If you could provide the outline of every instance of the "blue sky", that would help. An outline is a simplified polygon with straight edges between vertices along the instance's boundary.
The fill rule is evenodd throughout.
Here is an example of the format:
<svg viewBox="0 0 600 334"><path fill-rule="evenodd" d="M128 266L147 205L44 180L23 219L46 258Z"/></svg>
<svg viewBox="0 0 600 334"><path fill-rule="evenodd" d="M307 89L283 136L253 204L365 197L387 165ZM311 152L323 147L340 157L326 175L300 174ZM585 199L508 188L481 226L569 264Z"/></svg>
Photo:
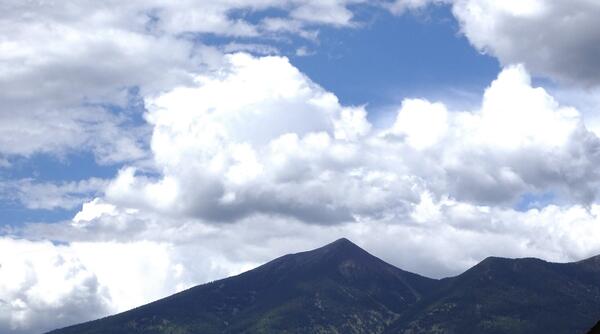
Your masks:
<svg viewBox="0 0 600 334"><path fill-rule="evenodd" d="M369 104L374 111L390 106L396 106L405 97L422 97L452 101L464 99L464 94L473 94L479 96L483 90L498 73L499 66L496 60L475 50L463 36L459 34L459 27L447 6L440 6L423 13L398 17L385 12L376 11L361 29L340 30L331 28L325 29L320 34L319 45L315 46L315 55L308 57L292 57L292 63L314 80L329 90L335 92L342 102L348 104Z"/></svg>
<svg viewBox="0 0 600 334"><path fill-rule="evenodd" d="M547 0L498 1L492 0L314 0L158 1L130 3L78 0L65 4L6 0L0 8L0 108L0 300L16 301L0 304L0 333L35 333L120 312L204 282L236 274L287 253L312 249L344 236L399 268L434 277L454 275L489 256L534 257L560 262L577 261L600 253L600 177L599 173L600 115L599 4L585 0L562 2Z"/></svg>

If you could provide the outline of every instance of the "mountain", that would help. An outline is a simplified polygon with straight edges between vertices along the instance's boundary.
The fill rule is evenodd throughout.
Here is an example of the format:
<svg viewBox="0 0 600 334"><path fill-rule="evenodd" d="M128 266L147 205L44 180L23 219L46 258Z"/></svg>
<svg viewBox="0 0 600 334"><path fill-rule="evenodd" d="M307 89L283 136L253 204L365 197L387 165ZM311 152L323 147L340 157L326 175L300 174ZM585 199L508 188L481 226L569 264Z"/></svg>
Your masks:
<svg viewBox="0 0 600 334"><path fill-rule="evenodd" d="M600 321L591 329L590 330L587 334L600 334Z"/></svg>
<svg viewBox="0 0 600 334"><path fill-rule="evenodd" d="M558 264L531 258L519 259L488 258L457 277L435 280L401 270L371 255L346 239L340 239L328 245L308 252L286 255L240 275L198 286L132 310L102 319L53 331L52 334L133 333L156 333L175 334L198 333L405 333L586 333L600 318L600 256L574 263Z"/></svg>
<svg viewBox="0 0 600 334"><path fill-rule="evenodd" d="M486 259L457 277L441 280L442 287L435 293L429 296L413 309L406 313L387 329L385 333L470 333L585 333L600 317L600 255L582 262L561 264L548 262L533 258L511 259L491 257Z"/></svg>
<svg viewBox="0 0 600 334"><path fill-rule="evenodd" d="M368 253L346 239L341 239L316 250L283 256L264 265L237 276L195 287L166 298L117 315L51 332L55 334L114 333L298 333L380 333L400 315L421 300L425 294L437 287L438 281L407 272L390 265Z"/></svg>

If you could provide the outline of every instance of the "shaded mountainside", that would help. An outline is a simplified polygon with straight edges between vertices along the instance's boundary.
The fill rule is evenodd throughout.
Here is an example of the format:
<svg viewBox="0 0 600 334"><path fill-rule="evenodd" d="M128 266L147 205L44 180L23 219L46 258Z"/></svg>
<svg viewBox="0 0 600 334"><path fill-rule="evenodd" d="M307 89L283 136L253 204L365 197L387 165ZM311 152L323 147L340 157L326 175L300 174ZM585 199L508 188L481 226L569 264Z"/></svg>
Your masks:
<svg viewBox="0 0 600 334"><path fill-rule="evenodd" d="M600 334L600 321L591 329L590 330L587 334Z"/></svg>
<svg viewBox="0 0 600 334"><path fill-rule="evenodd" d="M511 259L489 257L457 277L443 280L441 288L399 319L387 329L386 333L523 333L586 333L600 317L600 256L579 262L562 264L546 262L535 258Z"/></svg>
<svg viewBox="0 0 600 334"><path fill-rule="evenodd" d="M117 315L51 332L55 334L78 333L242 333L380 333L402 313L415 304L428 292L435 288L438 281L400 270L371 255L346 239L340 239L324 247L312 251L284 256L255 269L234 277L195 287L158 301Z"/></svg>
<svg viewBox="0 0 600 334"><path fill-rule="evenodd" d="M53 331L52 334L84 333L166 333L173 334L196 333L399 333L407 334L426 333L586 333L600 318L600 256L576 263L558 264L535 259L516 259L488 258L459 276L440 280L435 280L404 271L388 264L366 252L346 239L340 239L324 247L311 251L287 255L240 275L196 287L126 312L102 319Z"/></svg>

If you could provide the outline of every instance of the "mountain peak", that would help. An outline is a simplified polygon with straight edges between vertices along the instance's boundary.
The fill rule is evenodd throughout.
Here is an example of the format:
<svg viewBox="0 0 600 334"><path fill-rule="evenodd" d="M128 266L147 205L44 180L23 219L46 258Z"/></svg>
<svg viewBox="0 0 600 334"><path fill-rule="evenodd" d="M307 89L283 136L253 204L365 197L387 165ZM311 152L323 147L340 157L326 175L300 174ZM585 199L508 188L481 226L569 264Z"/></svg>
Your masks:
<svg viewBox="0 0 600 334"><path fill-rule="evenodd" d="M348 239L344 237L340 238L329 244L348 244L356 246L355 244Z"/></svg>
<svg viewBox="0 0 600 334"><path fill-rule="evenodd" d="M320 248L321 249L358 249L363 250L359 246L355 244L348 239L343 237L336 240Z"/></svg>
<svg viewBox="0 0 600 334"><path fill-rule="evenodd" d="M383 262L346 238L340 238L322 247L303 253L306 254L310 254L315 260L322 261L333 261L338 262L340 261L351 260L363 263L367 262L372 263Z"/></svg>

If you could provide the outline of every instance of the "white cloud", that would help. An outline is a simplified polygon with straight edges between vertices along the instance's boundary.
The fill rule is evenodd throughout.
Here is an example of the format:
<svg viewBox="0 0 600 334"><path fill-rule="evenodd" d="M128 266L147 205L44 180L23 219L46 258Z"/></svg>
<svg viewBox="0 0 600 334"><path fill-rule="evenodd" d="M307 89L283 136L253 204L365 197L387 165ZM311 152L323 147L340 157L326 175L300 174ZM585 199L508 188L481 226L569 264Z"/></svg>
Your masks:
<svg viewBox="0 0 600 334"><path fill-rule="evenodd" d="M447 120L447 111L445 106L440 103L431 103L425 100L413 99L407 99L402 102L402 107L398 113L396 121L392 127L392 133L401 136L406 136L405 140L408 144L417 149L423 149L437 144L439 140L444 137L448 127Z"/></svg>
<svg viewBox="0 0 600 334"><path fill-rule="evenodd" d="M465 35L475 47L498 58L502 64L523 63L535 74L549 77L562 81L584 85L598 85L600 63L599 62L600 24L597 19L600 12L600 3L592 0L559 1L545 0L502 1L484 0L454 0L453 11L459 21Z"/></svg>
<svg viewBox="0 0 600 334"><path fill-rule="evenodd" d="M359 0L309 0L301 2L302 4L291 11L290 16L295 19L312 23L328 24L338 26L352 25L353 12L345 6L349 4L363 2ZM315 13L319 13L319 15L315 15Z"/></svg>
<svg viewBox="0 0 600 334"><path fill-rule="evenodd" d="M600 106L600 87L596 87L592 89L581 89L581 87L570 85L566 86L556 85L552 85L547 87L549 93L557 99L561 104L574 106L582 115L587 129L595 133L597 136L600 135L600 115L598 106Z"/></svg>
<svg viewBox="0 0 600 334"><path fill-rule="evenodd" d="M101 217L105 215L116 216L116 207L113 205L101 202L100 198L95 198L91 201L87 202L82 205L82 209L73 217L73 223L75 226L84 224L93 220Z"/></svg>
<svg viewBox="0 0 600 334"><path fill-rule="evenodd" d="M437 4L435 5L442 4L450 3L454 0L395 0L393 1L384 3L384 6L392 13L397 15L405 13L407 11L411 11L420 10L431 4Z"/></svg>
<svg viewBox="0 0 600 334"><path fill-rule="evenodd" d="M85 180L58 183L46 182L36 182L31 179L23 179L12 181L4 181L0 182L0 198L10 201L18 201L25 207L29 209L45 209L49 210L58 208L63 209L74 209L80 206L84 202L88 201L101 191L107 185L108 181L96 178L92 178Z"/></svg>
<svg viewBox="0 0 600 334"><path fill-rule="evenodd" d="M28 9L24 3L19 2L2 11L0 55L0 96L3 106L0 112L0 152L9 155L30 155L36 153L61 153L71 150L92 150L101 162L136 160L144 155L143 129L136 129L130 120L132 115L111 112L110 106L131 108L127 93L131 87L141 87L142 91L166 88L175 83L180 84L190 77L185 72L196 67L197 59L191 58L192 46L188 43L171 38L138 33L122 26L117 13L90 6L91 13L84 14L85 4L79 3L67 8L59 8L46 4L37 4Z"/></svg>
<svg viewBox="0 0 600 334"><path fill-rule="evenodd" d="M594 152L599 140L594 134L586 130L577 109L562 106L542 88L532 87L529 76L522 65L506 68L486 91L479 110L466 112L448 111L444 105L423 100L404 100L395 123L386 128L374 130L366 118L364 107L347 107L340 105L336 97L310 81L282 57L257 58L244 54L227 56L228 65L215 74L196 76L196 87L181 87L146 101L149 110L147 118L154 128L151 148L157 167L164 175L158 179L145 176L131 168L123 170L107 189L107 200L120 206L153 210L175 216L195 217L217 222L231 222L257 213L287 216L309 222L325 224L356 221L356 217L404 210L419 199L421 191L428 190L437 198L444 196L480 204L513 206L523 194L553 192L564 203L592 203L595 199L598 180L594 167L599 158Z"/></svg>
<svg viewBox="0 0 600 334"><path fill-rule="evenodd" d="M222 55L218 48L205 47L197 36L206 33L220 36L269 37L274 31L314 38L316 33L304 27L319 25L350 26L353 15L346 7L356 1L307 2L263 0L228 1L164 1L136 2L125 5L118 1L102 2L79 0L66 4L48 2L8 0L0 3L0 102L0 154L28 156L37 153L62 154L73 151L92 151L101 164L145 159L147 132L143 126L136 127L135 120L140 116L114 109L134 109L127 99L127 92L137 88L141 97L192 82L193 74L219 64ZM297 26L292 30L270 29L263 23L252 23L245 20L246 14L265 10L277 7L290 15L287 19L295 21ZM249 44L227 44L220 48L227 52L242 49L260 53L276 53L275 49L267 45ZM324 7L330 15L326 17L305 14L316 8Z"/></svg>
<svg viewBox="0 0 600 334"><path fill-rule="evenodd" d="M100 241L97 237L92 242L82 241L56 245L48 241L30 241L8 237L0 237L0 331L4 333L38 333L123 311L177 292L197 284L235 274L253 267L258 264L235 256L224 256L226 252L236 251L231 243L226 244L230 251L207 239L202 243L190 242L178 245L159 241L128 240L118 241ZM75 225L73 229L81 229L83 225ZM220 238L221 243L227 240Z"/></svg>
<svg viewBox="0 0 600 334"><path fill-rule="evenodd" d="M513 149L531 145L539 145L543 147L561 147L569 140L569 136L581 125L580 115L574 108L560 107L553 97L549 96L543 88L532 88L530 78L522 66L513 66L503 71L499 77L485 93L482 111L483 121L479 130L482 132L481 139L488 140L490 144L500 146L506 149Z"/></svg>
<svg viewBox="0 0 600 334"><path fill-rule="evenodd" d="M284 58L276 57L255 58L244 54L228 56L229 65L214 75L196 77L197 87L181 87L146 101L149 111L147 118L154 127L152 148L157 167L165 173L159 182L135 176L133 170L124 170L107 190L107 196L116 203L157 209L163 212L195 216L218 221L227 221L258 212L300 216L318 222L351 220L346 204L323 206L320 201L333 202L335 193L326 189L330 175L340 179L345 176L332 174L328 170L345 163L356 155L355 143L369 132L371 126L366 120L366 113L362 107L345 108L341 106L334 95L323 90L303 75ZM305 198L297 187L320 194L313 198ZM156 205L156 195L165 200ZM312 182L303 182L312 177Z"/></svg>
<svg viewBox="0 0 600 334"><path fill-rule="evenodd" d="M0 328L1 332L28 333L49 329L54 323L60 326L84 319L88 319L106 314L110 310L110 298L100 286L94 273L90 271L75 257L63 247L53 245L49 242L32 242L2 238L0 242L0 276Z"/></svg>
<svg viewBox="0 0 600 334"><path fill-rule="evenodd" d="M206 67L219 66L221 56L219 51L201 45L187 38L187 33L210 33L218 35L272 37L273 33L289 33L312 39L318 38L317 25L356 26L351 8L362 1L276 1L268 0L204 2L193 1L173 2L157 1L124 5L99 4L82 0L67 6L45 3L26 3L11 1L3 2L0 47L0 92L3 107L0 113L0 151L5 155L29 155L40 152L61 154L73 150L92 150L102 164L145 158L147 133L143 127L130 132L132 115L115 116L105 106L112 105L129 107L125 98L127 88L139 87L143 96L192 82L194 74ZM595 15L600 8L590 0L578 0L566 5L544 0L510 1L496 2L484 0L457 0L453 2L453 11L461 23L463 32L476 47L497 56L503 64L523 63L535 74L591 85L596 84L596 66ZM399 0L383 4L395 13L421 8L430 3L446 3L446 1L416 0ZM242 49L271 54L277 51L267 45L230 43L220 48L226 51ZM282 17L264 17L257 23L246 21L245 14L264 10L277 7L287 13ZM329 14L314 16L315 11Z"/></svg>
<svg viewBox="0 0 600 334"><path fill-rule="evenodd" d="M600 24L596 18L600 15L600 2L593 0L555 1L550 0L397 0L384 3L384 7L393 13L399 15L409 11L424 10L427 6L444 4L452 7L453 14L460 23L461 31L475 48L498 59L502 66L523 63L535 75L551 78L563 83L589 87L600 85L600 67Z"/></svg>
<svg viewBox="0 0 600 334"><path fill-rule="evenodd" d="M258 55L277 55L281 52L275 47L270 45L265 44L251 43L243 43L231 42L221 47L224 53L229 53L246 52Z"/></svg>

